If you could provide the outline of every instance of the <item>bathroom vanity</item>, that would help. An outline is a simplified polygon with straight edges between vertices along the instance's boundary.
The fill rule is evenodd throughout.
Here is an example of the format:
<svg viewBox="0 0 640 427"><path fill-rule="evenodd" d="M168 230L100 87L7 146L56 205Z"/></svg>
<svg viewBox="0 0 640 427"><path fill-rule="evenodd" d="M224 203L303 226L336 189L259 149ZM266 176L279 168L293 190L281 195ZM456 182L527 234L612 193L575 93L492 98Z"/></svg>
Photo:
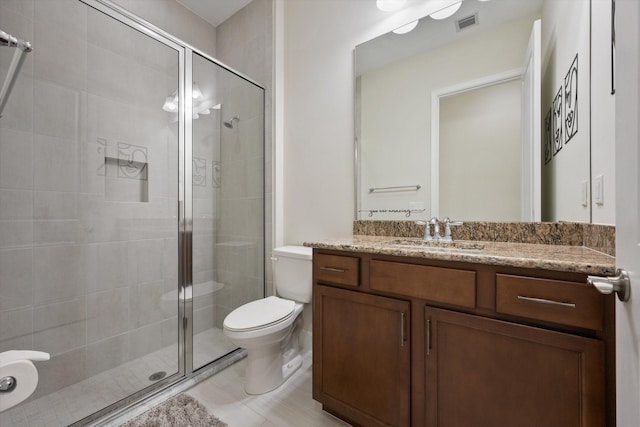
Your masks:
<svg viewBox="0 0 640 427"><path fill-rule="evenodd" d="M583 247L484 242L446 247L423 245L420 239L401 239L390 237L355 236L351 239L306 243L313 248L313 397L329 412L353 424L365 426L475 426L615 426L614 341L614 296L604 296L586 282L587 275L612 275L615 258Z"/></svg>

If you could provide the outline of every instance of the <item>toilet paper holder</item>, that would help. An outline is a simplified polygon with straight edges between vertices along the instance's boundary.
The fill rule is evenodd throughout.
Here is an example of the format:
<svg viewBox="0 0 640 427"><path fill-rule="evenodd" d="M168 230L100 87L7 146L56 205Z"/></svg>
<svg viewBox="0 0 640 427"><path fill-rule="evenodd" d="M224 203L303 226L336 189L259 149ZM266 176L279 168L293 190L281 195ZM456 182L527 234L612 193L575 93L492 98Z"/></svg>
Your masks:
<svg viewBox="0 0 640 427"><path fill-rule="evenodd" d="M21 350L13 350L0 353L0 364L4 364L19 360L44 361L51 359L49 353L37 351ZM0 393L9 393L13 391L17 384L17 379L11 375L0 378Z"/></svg>
<svg viewBox="0 0 640 427"><path fill-rule="evenodd" d="M0 393L7 392L12 392L15 387L17 382L15 378L11 376L7 376L0 379Z"/></svg>

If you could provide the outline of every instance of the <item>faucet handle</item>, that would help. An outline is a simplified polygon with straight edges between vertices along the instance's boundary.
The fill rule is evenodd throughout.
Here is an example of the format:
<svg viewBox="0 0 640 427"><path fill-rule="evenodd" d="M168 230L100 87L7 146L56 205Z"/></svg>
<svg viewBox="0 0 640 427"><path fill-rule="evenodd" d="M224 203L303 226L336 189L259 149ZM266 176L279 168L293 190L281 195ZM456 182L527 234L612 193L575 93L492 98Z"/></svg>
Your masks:
<svg viewBox="0 0 640 427"><path fill-rule="evenodd" d="M442 220L445 224L445 234L443 238L443 240L450 241L452 241L451 232L451 226L456 226L463 225L463 221L453 221L448 217L446 217Z"/></svg>
<svg viewBox="0 0 640 427"><path fill-rule="evenodd" d="M432 239L430 227L431 223L431 221L427 222L419 220L417 220L413 222L418 225L424 225L426 226L424 235L423 240L427 241Z"/></svg>

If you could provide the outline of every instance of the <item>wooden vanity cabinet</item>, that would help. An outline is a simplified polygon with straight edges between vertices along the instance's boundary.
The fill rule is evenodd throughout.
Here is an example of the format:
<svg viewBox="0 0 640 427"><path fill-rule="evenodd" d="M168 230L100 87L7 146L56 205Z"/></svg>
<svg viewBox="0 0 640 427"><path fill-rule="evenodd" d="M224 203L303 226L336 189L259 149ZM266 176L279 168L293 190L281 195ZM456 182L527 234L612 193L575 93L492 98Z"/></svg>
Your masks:
<svg viewBox="0 0 640 427"><path fill-rule="evenodd" d="M356 424L365 426L410 426L410 344L408 336L409 326L409 302L320 285L316 285L314 291L314 324L313 345L314 383L313 394L315 399L321 401L330 412L334 411L341 417Z"/></svg>
<svg viewBox="0 0 640 427"><path fill-rule="evenodd" d="M492 427L501 426L615 427L613 301L585 284L586 275L382 255L314 249L313 351L313 397L323 404L323 408L354 425L365 426ZM335 270L345 270L345 276L334 277ZM344 266L332 269L332 264Z"/></svg>
<svg viewBox="0 0 640 427"><path fill-rule="evenodd" d="M602 341L446 310L426 307L425 318L430 337L425 358L426 389L425 409L426 425L444 427L474 426L479 427L512 426L525 427L553 426L566 427L605 426L604 383L604 354Z"/></svg>

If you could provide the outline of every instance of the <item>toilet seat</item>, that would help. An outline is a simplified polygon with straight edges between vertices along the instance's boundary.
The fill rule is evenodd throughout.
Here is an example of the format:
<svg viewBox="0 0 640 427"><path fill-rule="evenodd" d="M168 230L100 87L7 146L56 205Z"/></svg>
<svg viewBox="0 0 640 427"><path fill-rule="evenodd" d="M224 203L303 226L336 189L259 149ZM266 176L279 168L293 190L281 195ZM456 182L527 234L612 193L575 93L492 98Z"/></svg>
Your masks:
<svg viewBox="0 0 640 427"><path fill-rule="evenodd" d="M238 332L251 331L268 327L287 320L294 315L295 301L280 298L275 296L271 296L266 298L250 302L239 307L232 311L224 320L224 328L230 331Z"/></svg>

